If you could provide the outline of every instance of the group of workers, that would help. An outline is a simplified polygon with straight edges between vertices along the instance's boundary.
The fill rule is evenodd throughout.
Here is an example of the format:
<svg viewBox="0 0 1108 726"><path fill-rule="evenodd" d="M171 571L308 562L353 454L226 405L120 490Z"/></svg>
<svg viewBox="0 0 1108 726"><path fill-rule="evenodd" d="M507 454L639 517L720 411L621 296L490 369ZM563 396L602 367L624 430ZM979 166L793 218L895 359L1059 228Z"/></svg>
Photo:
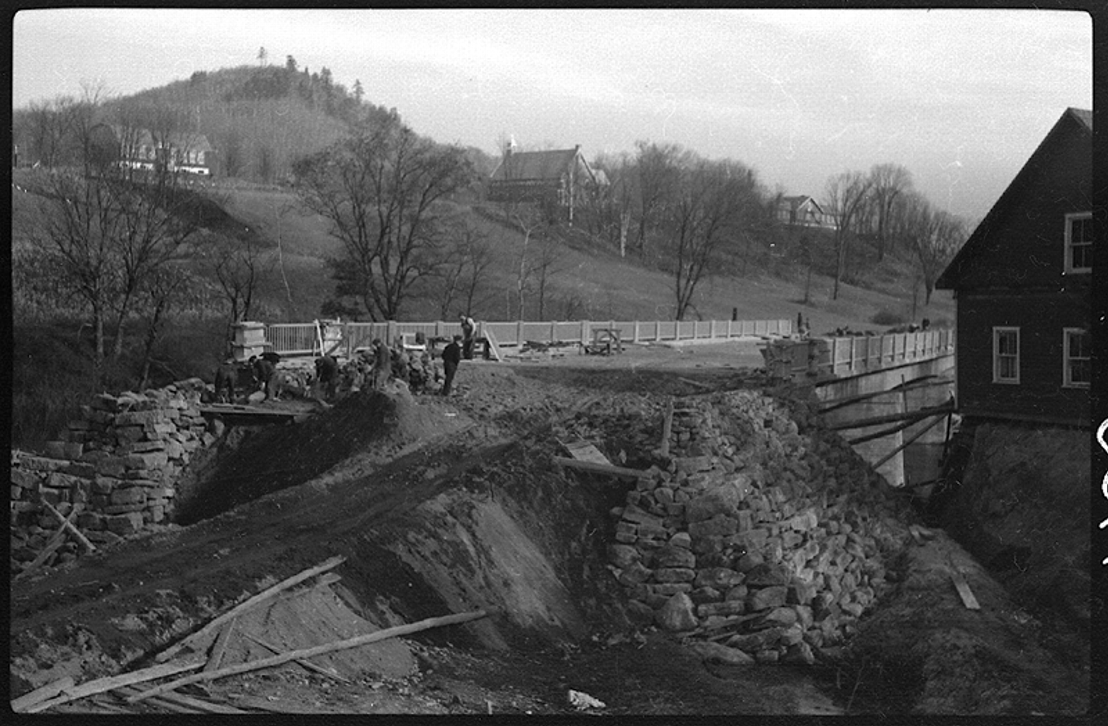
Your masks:
<svg viewBox="0 0 1108 726"><path fill-rule="evenodd" d="M382 391L389 380L401 380L413 391L427 390L441 378L428 350L408 351L398 341L390 347L377 337L368 349L360 351L342 367L335 356L327 354L315 359L312 385L316 395L328 401L336 397L340 384L347 390L357 390L367 387ZM238 366L232 357L217 367L215 375L215 393L218 401L235 403L237 388L265 392L265 400L276 399L279 377L277 372L278 354L269 352L250 358L245 366ZM461 359L472 359L475 340L476 324L469 316L462 314L460 320L463 335L455 335L442 352L442 395L450 395Z"/></svg>

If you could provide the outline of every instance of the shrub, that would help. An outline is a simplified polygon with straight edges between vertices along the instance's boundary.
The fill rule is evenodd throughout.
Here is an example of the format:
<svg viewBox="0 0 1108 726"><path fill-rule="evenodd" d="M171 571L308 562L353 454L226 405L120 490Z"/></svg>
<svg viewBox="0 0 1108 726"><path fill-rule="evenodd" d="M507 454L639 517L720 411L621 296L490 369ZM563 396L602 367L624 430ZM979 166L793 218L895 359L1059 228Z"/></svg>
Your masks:
<svg viewBox="0 0 1108 726"><path fill-rule="evenodd" d="M873 324L886 326L903 324L908 322L907 318L900 312L894 312L884 308L873 315L870 320Z"/></svg>

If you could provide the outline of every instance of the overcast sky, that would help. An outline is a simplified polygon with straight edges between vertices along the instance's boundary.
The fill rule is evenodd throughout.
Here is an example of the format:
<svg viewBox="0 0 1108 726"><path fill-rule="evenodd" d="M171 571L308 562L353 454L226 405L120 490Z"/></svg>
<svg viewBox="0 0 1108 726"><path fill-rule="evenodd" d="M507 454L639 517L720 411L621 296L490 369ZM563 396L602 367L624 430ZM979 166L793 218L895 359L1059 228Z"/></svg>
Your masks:
<svg viewBox="0 0 1108 726"><path fill-rule="evenodd" d="M930 200L974 221L985 214L1067 106L1092 108L1092 21L1081 12L1025 10L538 10L276 10L52 9L21 11L13 27L13 106L79 92L81 81L100 82L110 93L124 95L189 77L195 71L257 63L258 48L265 46L270 64L283 64L289 54L313 72L325 65L348 89L359 78L371 103L395 108L418 133L494 152L498 136L510 133L522 147L562 148L580 144L586 156L632 150L636 139L675 142L710 158L732 158L755 168L766 186L820 198L829 175L891 161L907 167Z"/></svg>

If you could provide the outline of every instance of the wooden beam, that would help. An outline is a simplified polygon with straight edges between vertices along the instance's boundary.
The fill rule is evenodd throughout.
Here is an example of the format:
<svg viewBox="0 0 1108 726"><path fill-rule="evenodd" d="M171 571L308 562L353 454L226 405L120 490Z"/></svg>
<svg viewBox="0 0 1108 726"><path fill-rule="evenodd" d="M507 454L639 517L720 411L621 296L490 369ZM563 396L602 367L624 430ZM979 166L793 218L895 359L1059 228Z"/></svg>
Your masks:
<svg viewBox="0 0 1108 726"><path fill-rule="evenodd" d="M701 389L704 390L712 390L714 387L708 384L706 384L686 378L682 377L677 377L680 381Z"/></svg>
<svg viewBox="0 0 1108 726"><path fill-rule="evenodd" d="M672 432L672 424L674 408L673 397L668 396L663 423L662 440L660 449L663 457L669 456L670 447L670 439Z"/></svg>
<svg viewBox="0 0 1108 726"><path fill-rule="evenodd" d="M67 676L39 687L17 698L11 700L10 704L13 711L20 712L33 705L56 696L66 689L71 688L75 685L74 679Z"/></svg>
<svg viewBox="0 0 1108 726"><path fill-rule="evenodd" d="M947 413L953 410L953 404L949 402L937 406L925 407L913 412L908 412L879 416L836 424L829 427L830 430L836 431L855 428L860 428L872 425L909 420L918 420L934 415Z"/></svg>
<svg viewBox="0 0 1108 726"><path fill-rule="evenodd" d="M54 551L56 551L64 542L64 537L66 530L65 522L58 529L51 539L35 558L32 562L25 566L23 570L16 575L12 580L16 580L23 576L31 573L44 563ZM66 522L71 522L78 512L75 506L66 519Z"/></svg>
<svg viewBox="0 0 1108 726"><path fill-rule="evenodd" d="M555 456L551 458L555 465L564 466L594 473L604 474L621 477L638 479L646 475L646 471L626 468L608 464L602 464L593 462L581 461L571 458Z"/></svg>
<svg viewBox="0 0 1108 726"><path fill-rule="evenodd" d="M951 578L960 597L965 607L972 610L980 610L980 606L968 583L962 574L956 567L951 569Z"/></svg>
<svg viewBox="0 0 1108 726"><path fill-rule="evenodd" d="M892 427L876 432L846 440L851 445L862 443L897 433L915 424L917 420L909 420Z"/></svg>
<svg viewBox="0 0 1108 726"><path fill-rule="evenodd" d="M355 647L432 628L462 623L486 617L488 612L481 610L465 613L431 618L413 623L386 629L349 639L325 644L310 648L289 652L269 658L236 665L208 673L201 673L184 677L150 689L126 700L132 703L154 696L190 683L201 682L275 666L291 661Z"/></svg>
<svg viewBox="0 0 1108 726"><path fill-rule="evenodd" d="M162 694L156 698L189 709L194 712L201 713L230 714L245 714L250 712L229 705L205 700L170 691ZM120 693L127 697L135 695L141 692L136 686L129 686L124 689L117 689L116 693Z"/></svg>
<svg viewBox="0 0 1108 726"><path fill-rule="evenodd" d="M935 420L903 442L897 447L871 466L875 470L879 467L919 438L925 433L946 419L944 415L938 415Z"/></svg>
<svg viewBox="0 0 1108 726"><path fill-rule="evenodd" d="M46 500L42 498L41 503L62 525L66 529L68 529L89 552L95 551L96 547L64 516Z"/></svg>
<svg viewBox="0 0 1108 726"><path fill-rule="evenodd" d="M334 568L346 561L344 556L337 556L329 559L319 565L284 580L252 597L211 621L204 627L163 651L155 656L155 661L164 663L183 649L190 646L198 640L208 635L223 623L252 608L285 590L316 575Z"/></svg>
<svg viewBox="0 0 1108 726"><path fill-rule="evenodd" d="M301 658L294 661L312 671L331 678L343 683L351 683L348 679L309 660ZM272 645L249 633L244 633L245 637L256 643L276 655L279 655L285 652Z"/></svg>
<svg viewBox="0 0 1108 726"><path fill-rule="evenodd" d="M55 698L39 702L24 709L25 713L36 713L58 705L89 696L113 690L125 686L157 679L201 668L204 664L204 659L184 662L177 661L114 676L93 680L71 688L64 689L60 695Z"/></svg>
<svg viewBox="0 0 1108 726"><path fill-rule="evenodd" d="M237 622L237 618L232 618L222 630L216 640L209 658L204 668L204 672L209 672L218 669L231 636Z"/></svg>

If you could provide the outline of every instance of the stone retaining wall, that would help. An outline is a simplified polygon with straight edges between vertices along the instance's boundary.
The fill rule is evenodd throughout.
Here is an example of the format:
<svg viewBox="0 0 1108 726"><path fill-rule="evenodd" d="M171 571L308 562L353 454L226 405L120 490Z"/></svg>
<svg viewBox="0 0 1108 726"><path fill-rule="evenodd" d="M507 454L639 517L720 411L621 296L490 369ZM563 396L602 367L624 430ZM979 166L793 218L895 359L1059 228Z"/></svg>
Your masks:
<svg viewBox="0 0 1108 726"><path fill-rule="evenodd" d="M78 510L74 523L92 543L110 543L172 518L176 481L196 449L210 445L216 438L198 411L204 383L198 379L188 379L163 388L140 393L126 392L118 396L99 394L83 407L80 419L69 423L60 440L48 442L41 456L14 451L11 464L11 565L13 574L22 569L22 563L32 561L61 525L40 502L48 502L64 516ZM75 559L79 551L76 542L66 542L44 563L48 565Z"/></svg>
<svg viewBox="0 0 1108 726"><path fill-rule="evenodd" d="M802 417L800 427L782 404L758 392L738 391L687 401L685 409L675 411L670 442L672 455L663 467L654 466L626 496L626 505L615 510L614 541L609 547L610 566L629 598L629 615L640 625L657 625L669 631L691 633L743 651L752 660L814 663L813 648L833 647L853 631L854 623L877 599L886 587L886 557L901 548L909 536L885 484L836 434L806 432L814 417Z"/></svg>

